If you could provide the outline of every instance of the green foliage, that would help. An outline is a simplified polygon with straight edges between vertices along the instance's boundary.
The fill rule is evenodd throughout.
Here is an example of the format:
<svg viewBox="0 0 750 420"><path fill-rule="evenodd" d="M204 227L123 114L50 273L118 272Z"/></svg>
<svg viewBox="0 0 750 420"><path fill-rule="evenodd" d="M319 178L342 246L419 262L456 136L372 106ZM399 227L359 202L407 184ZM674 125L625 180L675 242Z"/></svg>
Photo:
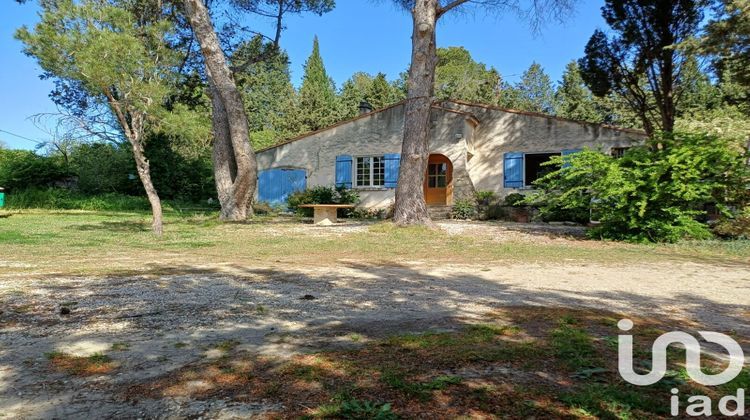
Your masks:
<svg viewBox="0 0 750 420"><path fill-rule="evenodd" d="M750 131L750 118L742 112L738 106L730 106L726 105L717 108L705 110L695 110L686 113L676 120L676 129L683 132L698 132L705 133L737 142L747 142Z"/></svg>
<svg viewBox="0 0 750 420"><path fill-rule="evenodd" d="M279 51L272 43L264 43L260 35L240 45L232 55L232 63L239 68L233 74L242 93L250 130L251 143L255 150L271 146L282 140L296 135L302 132L299 97L291 82L288 56L283 51Z"/></svg>
<svg viewBox="0 0 750 420"><path fill-rule="evenodd" d="M554 89L550 77L545 73L543 67L535 62L523 73L520 81L511 89L506 92L503 105L512 108L525 111L549 114L554 113L555 105L555 100Z"/></svg>
<svg viewBox="0 0 750 420"><path fill-rule="evenodd" d="M576 62L573 61L567 64L562 80L555 94L555 112L557 116L570 119L595 123L600 123L604 121L604 117L601 112L593 95L584 82Z"/></svg>
<svg viewBox="0 0 750 420"><path fill-rule="evenodd" d="M424 401L432 399L432 391L444 389L450 386L461 382L461 378L456 376L439 376L427 382L416 382L408 380L402 371L388 369L381 372L381 380L393 389L397 390L410 397L417 398Z"/></svg>
<svg viewBox="0 0 750 420"><path fill-rule="evenodd" d="M6 206L11 209L35 209L68 210L107 211L135 211L146 210L150 208L148 200L144 197L131 196L115 193L110 193L95 195L82 194L63 189L53 188L42 189L38 188L32 188L14 192L6 196Z"/></svg>
<svg viewBox="0 0 750 420"><path fill-rule="evenodd" d="M9 190L18 190L33 187L47 186L68 176L69 172L60 158L41 156L33 152L22 150L12 150L0 149L0 186Z"/></svg>
<svg viewBox="0 0 750 420"><path fill-rule="evenodd" d="M700 47L703 52L714 57L715 65L720 72L732 69L738 82L745 87L746 91L750 88L750 0L723 0L719 2L721 6L716 14L706 27L706 35L702 40Z"/></svg>
<svg viewBox="0 0 750 420"><path fill-rule="evenodd" d="M679 117L686 114L695 114L720 107L722 104L722 94L721 87L712 83L709 76L704 70L698 60L695 56L687 56L682 65L680 81L681 97L677 104L677 113Z"/></svg>
<svg viewBox="0 0 750 420"><path fill-rule="evenodd" d="M339 106L334 83L327 73L320 53L318 40L315 36L312 53L304 65L304 74L299 92L300 98L301 124L305 130L316 130L335 123L339 118Z"/></svg>
<svg viewBox="0 0 750 420"><path fill-rule="evenodd" d="M526 196L524 194L518 193L513 193L509 194L505 197L504 202L506 206L520 206L525 205Z"/></svg>
<svg viewBox="0 0 750 420"><path fill-rule="evenodd" d="M334 399L338 400L333 404L328 404L317 408L317 416L325 418L339 418L355 420L391 420L399 418L396 414L392 412L390 403L380 403L367 400L360 400L346 395L342 395Z"/></svg>
<svg viewBox="0 0 750 420"><path fill-rule="evenodd" d="M360 219L385 219L389 217L389 213L392 213L392 209L386 208L380 208L374 209L357 207L349 211L348 216L349 218Z"/></svg>
<svg viewBox="0 0 750 420"><path fill-rule="evenodd" d="M475 198L478 203L487 204L489 204L495 197L495 193L492 191L476 191L475 194Z"/></svg>
<svg viewBox="0 0 750 420"><path fill-rule="evenodd" d="M357 191L353 189L348 189L341 186L334 187L332 186L316 186L311 188L291 194L287 200L288 208L293 211L304 210L302 214L310 214L312 209L304 208L300 210L299 205L312 204L357 204L359 201L359 195Z"/></svg>
<svg viewBox="0 0 750 420"><path fill-rule="evenodd" d="M707 225L699 221L706 216L706 205L716 204L726 213L730 207L743 207L749 198L746 186L750 180L747 163L747 152L735 142L707 135L687 134L676 134L672 136L662 136L644 146L631 148L620 160L595 151L586 150L569 156L553 158L550 164L563 166L535 182L537 189L525 202L539 206L542 214L555 210L564 209L584 212L590 211L594 220L601 223L589 232L594 237L633 241L674 242L687 238L704 239L711 236Z"/></svg>
<svg viewBox="0 0 750 420"><path fill-rule="evenodd" d="M498 102L501 84L501 77L497 70L491 67L488 69L486 65L475 61L464 47L437 48L437 56L438 60L435 72L435 96L439 99L453 99L481 103L494 104Z"/></svg>
<svg viewBox="0 0 750 420"><path fill-rule="evenodd" d="M451 210L451 218L456 219L471 219L477 216L477 205L475 200L471 199L457 199L454 203Z"/></svg>
<svg viewBox="0 0 750 420"><path fill-rule="evenodd" d="M342 110L341 119L356 117L359 113L359 106L362 101L367 101L375 109L380 109L388 106L404 98L403 93L393 84L387 81L385 74L379 72L375 77L363 72L357 72L348 80L343 85L340 94L340 99Z"/></svg>
<svg viewBox="0 0 750 420"><path fill-rule="evenodd" d="M338 415L346 419L362 419L385 420L396 419L397 417L391 410L391 405L387 403L383 404L365 400L349 399L342 401Z"/></svg>
<svg viewBox="0 0 750 420"><path fill-rule="evenodd" d="M565 319L561 319L558 326L551 331L551 345L555 352L555 354L571 370L577 370L595 367L596 363L595 358L596 350L594 346L592 337L584 330L575 326L574 320Z"/></svg>
<svg viewBox="0 0 750 420"><path fill-rule="evenodd" d="M94 143L90 144L80 144L74 147L70 157L71 169L78 179L78 187L81 192L86 194L121 193L134 194L140 191L140 184L136 178L135 165L129 145L117 145L102 143Z"/></svg>
<svg viewBox="0 0 750 420"><path fill-rule="evenodd" d="M733 217L726 217L717 222L713 229L718 236L726 238L739 239L750 239L750 206L738 214Z"/></svg>
<svg viewBox="0 0 750 420"><path fill-rule="evenodd" d="M703 17L704 0L684 0L671 2L659 0L607 0L602 8L602 15L612 31L606 32L597 28L585 47L585 56L578 61L583 79L594 94L600 98L613 94L625 100L640 119L649 136L659 130L673 132L676 108L683 95L683 80L681 76L686 55L672 47L696 36Z"/></svg>
<svg viewBox="0 0 750 420"><path fill-rule="evenodd" d="M668 412L668 405L664 403L669 395L656 396L642 391L643 388L630 385L589 384L580 389L569 391L561 396L561 400L567 404L580 410L587 416L606 419L637 419L642 417L644 412L659 414L666 416Z"/></svg>
<svg viewBox="0 0 750 420"><path fill-rule="evenodd" d="M61 0L53 2L43 2L43 13L33 32L23 26L15 35L25 44L24 53L36 58L42 68L50 75L62 80L79 83L92 97L103 100L108 96L126 108L143 112L150 112L161 106L168 92L168 86L174 78L173 66L179 62L176 53L168 47L166 40L173 32L172 25L166 21L143 24L126 7L92 0L77 1Z"/></svg>
<svg viewBox="0 0 750 420"><path fill-rule="evenodd" d="M153 134L146 144L145 153L150 162L151 171L154 185L163 198L197 202L203 202L209 198L216 198L216 192L213 174L213 168L209 150L204 150L203 155L193 156L184 156L174 149L173 142L159 134Z"/></svg>

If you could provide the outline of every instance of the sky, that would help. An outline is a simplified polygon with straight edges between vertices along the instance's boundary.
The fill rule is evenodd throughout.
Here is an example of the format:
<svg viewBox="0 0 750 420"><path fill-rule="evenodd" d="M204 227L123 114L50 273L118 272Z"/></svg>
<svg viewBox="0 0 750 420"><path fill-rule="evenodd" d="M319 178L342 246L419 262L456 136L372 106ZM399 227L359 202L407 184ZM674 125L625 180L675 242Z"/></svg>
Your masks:
<svg viewBox="0 0 750 420"><path fill-rule="evenodd" d="M411 47L411 18L406 12L393 6L389 0L339 0L335 10L322 16L310 15L288 17L280 43L290 56L293 82L299 85L304 62L311 52L313 37L318 36L322 55L326 68L338 87L355 72L364 71L373 74L383 71L391 81L408 67ZM554 81L560 80L566 63L582 56L585 45L594 30L606 26L599 12L604 0L580 0L572 17L561 23L547 23L538 34L533 34L527 23L510 13L488 16L478 12L443 17L439 23L437 35L438 47L462 46L469 50L475 60L496 68L505 80L513 82L535 61L541 64ZM12 135L8 132L34 140L44 140L46 135L29 118L35 114L56 112L56 108L48 97L53 83L38 78L41 71L35 60L22 54L22 44L12 36L21 25L33 25L38 19L35 1L20 5L10 0L0 0L0 58L0 141L12 148L34 149L35 143ZM244 24L267 31L272 27L268 21L249 19Z"/></svg>

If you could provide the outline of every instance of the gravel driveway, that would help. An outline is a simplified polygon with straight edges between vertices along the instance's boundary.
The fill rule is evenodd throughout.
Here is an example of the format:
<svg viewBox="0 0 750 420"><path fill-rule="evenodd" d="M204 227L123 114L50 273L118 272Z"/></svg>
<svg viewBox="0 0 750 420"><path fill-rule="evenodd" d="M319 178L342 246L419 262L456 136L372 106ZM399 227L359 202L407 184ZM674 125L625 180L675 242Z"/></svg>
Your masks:
<svg viewBox="0 0 750 420"><path fill-rule="evenodd" d="M610 310L631 316L668 318L677 328L702 328L731 333L747 348L750 335L750 267L737 265L715 266L694 263L626 266L571 264L484 266L433 266L415 263L396 266L375 266L354 262L331 267L243 267L227 265L167 276L88 278L2 279L0 293L3 301L0 330L0 417L14 418L133 417L172 417L201 416L215 418L241 417L273 408L262 403L241 405L224 401L207 402L172 399L126 403L118 392L124 385L155 376L205 357L216 357L214 347L228 341L240 342L240 348L280 356L326 346L353 346L352 332L366 339L404 331L451 328L461 321L479 318L496 308L518 305L575 306ZM117 374L83 379L51 371L44 353L54 351L83 355L106 351L119 365ZM70 314L61 314L62 306L70 309Z"/></svg>

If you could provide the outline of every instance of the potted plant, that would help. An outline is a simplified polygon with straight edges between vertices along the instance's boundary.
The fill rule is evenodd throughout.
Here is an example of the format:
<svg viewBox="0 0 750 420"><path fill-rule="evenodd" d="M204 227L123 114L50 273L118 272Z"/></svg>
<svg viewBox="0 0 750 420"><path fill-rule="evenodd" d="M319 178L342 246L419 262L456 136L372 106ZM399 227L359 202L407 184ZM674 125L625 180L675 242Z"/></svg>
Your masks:
<svg viewBox="0 0 750 420"><path fill-rule="evenodd" d="M525 195L518 193L511 193L505 197L505 206L509 209L508 213L511 220L518 223L529 223L531 220L531 210L529 206L525 204Z"/></svg>

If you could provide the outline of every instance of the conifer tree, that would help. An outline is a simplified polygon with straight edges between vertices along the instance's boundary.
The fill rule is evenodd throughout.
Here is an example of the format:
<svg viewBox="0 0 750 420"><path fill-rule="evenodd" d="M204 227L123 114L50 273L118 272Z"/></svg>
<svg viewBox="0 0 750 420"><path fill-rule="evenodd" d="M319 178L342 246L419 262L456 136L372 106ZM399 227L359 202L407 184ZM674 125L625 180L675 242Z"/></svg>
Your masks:
<svg viewBox="0 0 750 420"><path fill-rule="evenodd" d="M595 123L599 123L603 121L603 117L598 108L592 93L585 84L582 78L576 61L571 61L567 65L563 74L562 80L555 95L555 114L558 116L575 120Z"/></svg>
<svg viewBox="0 0 750 420"><path fill-rule="evenodd" d="M314 39L312 52L305 64L303 80L300 89L300 101L301 123L306 130L316 130L335 123L339 118L340 114L338 101L333 80L328 76L320 53L317 35Z"/></svg>
<svg viewBox="0 0 750 420"><path fill-rule="evenodd" d="M535 61L523 74L520 82L516 85L515 89L518 94L516 108L526 111L553 114L555 107L554 91L550 77L545 73L543 67L537 63Z"/></svg>

